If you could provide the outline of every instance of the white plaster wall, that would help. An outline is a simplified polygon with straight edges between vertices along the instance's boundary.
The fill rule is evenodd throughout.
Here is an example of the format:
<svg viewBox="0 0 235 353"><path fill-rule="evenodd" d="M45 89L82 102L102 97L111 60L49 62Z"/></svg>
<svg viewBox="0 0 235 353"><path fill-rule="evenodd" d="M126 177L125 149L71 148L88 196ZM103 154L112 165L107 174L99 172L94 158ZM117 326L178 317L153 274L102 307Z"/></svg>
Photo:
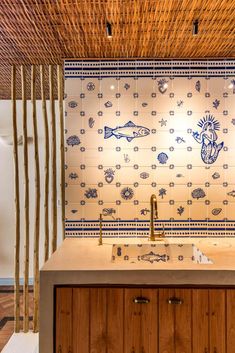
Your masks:
<svg viewBox="0 0 235 353"><path fill-rule="evenodd" d="M14 278L14 257L15 229L14 225L15 221L14 196L14 175L13 152L13 147L5 144L0 140L0 279L3 283L2 279ZM44 231L43 208L44 186L44 134L43 119L41 105L41 101L37 101L37 114L39 141L40 169L41 169L41 222L40 233L40 267L43 263L44 249ZM34 216L34 160L33 143L29 145L29 161L30 199L30 277L33 277L33 258ZM24 206L23 202L24 198L23 160L23 146L19 146L20 183L21 211L21 256L20 267L21 275L23 278L24 236ZM0 100L0 136L7 135L12 135L12 127L11 104L11 100ZM58 152L57 159L58 187L57 185L58 197L58 243L61 243L61 227L60 216L61 212L60 203L60 172L59 127L59 123L58 106L56 101L56 112L57 130L58 134L57 138ZM18 135L22 134L22 101L17 101ZM32 137L32 125L31 104L29 100L27 105L28 113L28 135ZM50 122L50 105L47 101L48 114L49 124Z"/></svg>

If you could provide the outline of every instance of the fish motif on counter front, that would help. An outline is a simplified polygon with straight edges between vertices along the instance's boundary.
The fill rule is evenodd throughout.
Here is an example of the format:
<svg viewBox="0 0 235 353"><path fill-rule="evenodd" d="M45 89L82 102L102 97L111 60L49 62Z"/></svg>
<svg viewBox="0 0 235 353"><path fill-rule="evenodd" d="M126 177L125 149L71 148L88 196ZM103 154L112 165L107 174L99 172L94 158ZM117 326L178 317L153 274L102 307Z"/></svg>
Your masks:
<svg viewBox="0 0 235 353"><path fill-rule="evenodd" d="M144 137L150 134L150 130L144 126L140 126L135 124L131 121L130 121L123 126L119 126L115 128L111 128L106 126L104 128L104 138L107 139L113 136L114 136L118 139L122 138L126 138L127 141L130 142L135 138Z"/></svg>

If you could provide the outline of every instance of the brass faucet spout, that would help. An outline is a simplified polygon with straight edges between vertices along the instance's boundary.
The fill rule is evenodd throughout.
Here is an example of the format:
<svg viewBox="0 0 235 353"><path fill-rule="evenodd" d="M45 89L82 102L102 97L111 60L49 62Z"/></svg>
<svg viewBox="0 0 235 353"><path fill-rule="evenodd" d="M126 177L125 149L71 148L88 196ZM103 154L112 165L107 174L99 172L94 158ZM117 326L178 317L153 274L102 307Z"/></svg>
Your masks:
<svg viewBox="0 0 235 353"><path fill-rule="evenodd" d="M158 219L158 209L157 198L155 194L152 194L150 200L150 236L150 240L153 241L155 240L156 236L159 238L161 238L163 235L164 237L164 229L162 233L155 234L154 229L154 219Z"/></svg>

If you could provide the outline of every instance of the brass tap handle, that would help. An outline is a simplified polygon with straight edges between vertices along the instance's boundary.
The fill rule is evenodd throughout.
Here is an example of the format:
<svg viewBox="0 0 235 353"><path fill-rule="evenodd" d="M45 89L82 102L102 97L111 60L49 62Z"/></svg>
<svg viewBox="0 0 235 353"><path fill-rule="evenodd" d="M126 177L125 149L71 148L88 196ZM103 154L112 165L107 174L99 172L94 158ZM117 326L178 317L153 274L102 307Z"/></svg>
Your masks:
<svg viewBox="0 0 235 353"><path fill-rule="evenodd" d="M172 297L168 299L168 303L171 304L173 304L178 305L183 304L183 300L180 299L175 297Z"/></svg>
<svg viewBox="0 0 235 353"><path fill-rule="evenodd" d="M102 245L103 244L102 237L102 220L103 222L102 214L100 214L99 221L99 240L98 245Z"/></svg>
<svg viewBox="0 0 235 353"><path fill-rule="evenodd" d="M147 304L151 301L147 298L145 297L137 297L133 299L133 302L137 304Z"/></svg>

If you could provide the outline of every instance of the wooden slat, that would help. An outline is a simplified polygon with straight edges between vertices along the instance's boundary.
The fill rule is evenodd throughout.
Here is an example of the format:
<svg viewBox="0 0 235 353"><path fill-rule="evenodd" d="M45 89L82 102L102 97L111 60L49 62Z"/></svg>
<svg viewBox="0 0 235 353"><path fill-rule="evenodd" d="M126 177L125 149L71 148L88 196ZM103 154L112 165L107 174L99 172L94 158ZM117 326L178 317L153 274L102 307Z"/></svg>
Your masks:
<svg viewBox="0 0 235 353"><path fill-rule="evenodd" d="M55 332L56 343L55 347L56 349L56 353L65 353L72 352L72 295L72 288L57 288L56 291L56 334Z"/></svg>
<svg viewBox="0 0 235 353"><path fill-rule="evenodd" d="M182 304L176 304L175 307L175 344L176 348L175 349L175 353L191 353L192 351L191 347L192 335L191 328L192 330L192 315L191 290L187 289L175 289L175 296L181 300L182 300Z"/></svg>
<svg viewBox="0 0 235 353"><path fill-rule="evenodd" d="M28 332L29 328L29 315L28 311L29 299L28 291L29 273L29 177L28 153L28 142L27 111L26 88L26 75L24 66L21 66L22 93L22 101L23 123L23 141L24 175L24 189L25 187L24 194L24 231L25 235L24 244L24 294L23 298L24 304L24 319L23 328L24 332Z"/></svg>
<svg viewBox="0 0 235 353"><path fill-rule="evenodd" d="M227 297L227 312L226 310L227 316L227 334L226 338L227 342L227 353L233 353L235 349L235 291L234 289L232 290L228 290L226 291Z"/></svg>
<svg viewBox="0 0 235 353"><path fill-rule="evenodd" d="M89 333L90 319L90 312L89 314L90 306L90 290L91 292L91 298L93 298L93 290L88 288L73 288L73 316L72 320L73 324L73 329L72 333L73 341L73 346L72 353L90 353L90 349L89 345L90 341Z"/></svg>
<svg viewBox="0 0 235 353"><path fill-rule="evenodd" d="M120 288L121 289L108 288L107 291L107 348L107 352L112 353L123 353L123 337L124 313L123 308L124 310L124 289Z"/></svg>
<svg viewBox="0 0 235 353"><path fill-rule="evenodd" d="M52 176L51 180L52 184L51 206L52 228L52 253L56 250L57 246L57 165L56 156L57 158L56 147L57 149L56 142L57 138L56 137L56 124L55 109L54 92L53 71L53 67L51 64L49 67L49 76L50 98L51 120L51 170Z"/></svg>
<svg viewBox="0 0 235 353"><path fill-rule="evenodd" d="M63 103L63 70L62 68L59 64L57 67L58 94L59 108L60 131L60 182L61 204L61 222L62 234L63 240L65 237L65 171L64 140L64 124Z"/></svg>
<svg viewBox="0 0 235 353"><path fill-rule="evenodd" d="M37 119L36 110L36 102L35 79L35 66L32 66L31 77L31 92L32 96L31 97L32 111L33 129L34 151L35 173L35 201L34 224L34 283L34 310L33 325L34 323L33 331L38 333L39 327L39 248L40 226L40 169L39 162L38 139Z"/></svg>
<svg viewBox="0 0 235 353"><path fill-rule="evenodd" d="M225 290L221 289L210 289L209 292L210 319L209 321L210 325L209 327L210 343L210 351L214 353L226 353L226 336L225 332L226 326L226 303Z"/></svg>
<svg viewBox="0 0 235 353"><path fill-rule="evenodd" d="M45 234L44 247L44 259L45 263L48 260L49 256L49 133L48 120L46 100L45 93L45 69L43 65L41 65L40 68L41 88L42 110L43 114L44 132L44 137L45 141L44 144L45 148L44 161L44 174L45 172L44 181L45 184L44 189L44 230Z"/></svg>
<svg viewBox="0 0 235 353"><path fill-rule="evenodd" d="M141 353L158 353L158 289L142 289L141 294L144 297L150 300L149 304L142 304L141 327Z"/></svg>
<svg viewBox="0 0 235 353"><path fill-rule="evenodd" d="M141 348L141 309L141 304L137 304L133 302L134 298L141 296L141 289L135 288L131 289L125 289L124 302L124 329L123 327L124 333L124 353L139 353Z"/></svg>
<svg viewBox="0 0 235 353"><path fill-rule="evenodd" d="M92 294L90 297L90 353L106 353L107 337L107 309L106 288L92 288Z"/></svg>
<svg viewBox="0 0 235 353"><path fill-rule="evenodd" d="M168 299L174 296L174 289L159 289L159 352L170 353L175 352L174 326L174 309L175 311L174 305L170 305L168 302Z"/></svg>
<svg viewBox="0 0 235 353"><path fill-rule="evenodd" d="M14 309L15 324L14 328L15 332L19 332L20 328L20 324L19 320L20 314L20 298L19 294L20 278L20 269L19 265L20 251L20 206L19 183L19 164L18 160L17 129L17 122L16 99L16 67L12 65L11 80L11 86L12 108L12 114L13 136L13 144L14 166L14 177L15 199L15 254L14 275L15 279L14 288L15 295L14 300L15 300Z"/></svg>
<svg viewBox="0 0 235 353"><path fill-rule="evenodd" d="M193 289L192 292L192 333L193 353L202 353L209 352L209 304L208 300L209 298L209 294L207 289Z"/></svg>

